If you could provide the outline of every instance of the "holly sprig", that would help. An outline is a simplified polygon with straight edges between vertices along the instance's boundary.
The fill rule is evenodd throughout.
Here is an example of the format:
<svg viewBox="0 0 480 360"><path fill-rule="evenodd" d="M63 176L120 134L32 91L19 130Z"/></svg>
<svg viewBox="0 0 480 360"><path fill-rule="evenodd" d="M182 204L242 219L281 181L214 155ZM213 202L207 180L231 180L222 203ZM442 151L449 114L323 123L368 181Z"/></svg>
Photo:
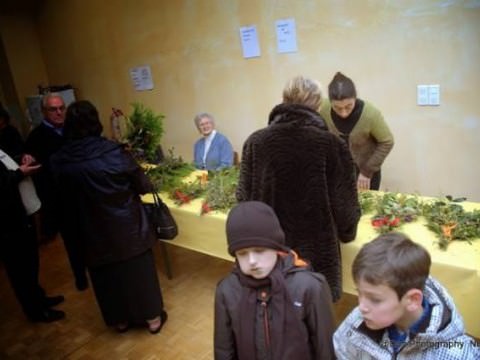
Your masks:
<svg viewBox="0 0 480 360"><path fill-rule="evenodd" d="M427 202L423 204L423 215L427 221L426 226L437 235L440 249L446 249L450 243L454 240L466 241L470 243L474 239L480 237L480 210L475 210L471 212L467 212L459 203L466 199L462 198L453 199L450 195L443 199Z"/></svg>
<svg viewBox="0 0 480 360"><path fill-rule="evenodd" d="M416 220L421 212L421 205L418 197L419 196L387 192L380 195L376 195L372 192L365 191L360 192L359 201L364 212L369 212L374 211L375 213L371 221L373 227L380 233L386 233L397 229L405 223L408 223Z"/></svg>
<svg viewBox="0 0 480 360"><path fill-rule="evenodd" d="M179 184L174 190L173 188L169 194L171 198L174 200L175 204L180 205L188 203L192 200L196 198L202 197L205 193L206 189L206 185L201 182L200 179L193 180L195 181L184 183Z"/></svg>

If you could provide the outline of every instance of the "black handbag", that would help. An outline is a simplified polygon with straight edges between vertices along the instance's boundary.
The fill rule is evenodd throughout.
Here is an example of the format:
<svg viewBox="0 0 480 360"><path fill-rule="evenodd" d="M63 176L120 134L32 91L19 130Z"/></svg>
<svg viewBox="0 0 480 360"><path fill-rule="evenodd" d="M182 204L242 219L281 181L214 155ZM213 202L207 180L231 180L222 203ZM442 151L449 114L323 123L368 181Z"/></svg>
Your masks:
<svg viewBox="0 0 480 360"><path fill-rule="evenodd" d="M175 220L168 207L161 199L158 194L154 190L153 195L154 203L144 203L143 206L145 210L150 223L153 227L155 231L157 238L167 240L173 240L177 236L178 232L178 228Z"/></svg>

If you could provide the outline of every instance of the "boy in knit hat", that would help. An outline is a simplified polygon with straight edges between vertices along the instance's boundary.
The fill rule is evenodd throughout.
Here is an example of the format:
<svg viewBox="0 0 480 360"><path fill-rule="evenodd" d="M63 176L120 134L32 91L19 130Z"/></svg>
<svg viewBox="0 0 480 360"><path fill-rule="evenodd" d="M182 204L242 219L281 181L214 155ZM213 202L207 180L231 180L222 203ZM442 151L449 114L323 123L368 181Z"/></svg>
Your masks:
<svg viewBox="0 0 480 360"><path fill-rule="evenodd" d="M214 347L216 360L228 359L249 360L334 359L332 336L335 327L330 290L324 276L310 271L306 263L298 258L294 252L285 246L285 235L273 210L266 204L256 201L247 201L239 204L230 211L226 225L226 229L229 253L236 258L236 263L231 273L217 285L215 301L215 316Z"/></svg>
<svg viewBox="0 0 480 360"><path fill-rule="evenodd" d="M452 299L443 286L429 275L431 261L429 253L421 246L400 233L391 233L380 236L363 246L353 262L352 268L353 278L358 290L359 306L353 310L335 332L334 343L336 354L339 360L362 359L402 359L415 360L480 359L480 347L465 332L462 319Z"/></svg>

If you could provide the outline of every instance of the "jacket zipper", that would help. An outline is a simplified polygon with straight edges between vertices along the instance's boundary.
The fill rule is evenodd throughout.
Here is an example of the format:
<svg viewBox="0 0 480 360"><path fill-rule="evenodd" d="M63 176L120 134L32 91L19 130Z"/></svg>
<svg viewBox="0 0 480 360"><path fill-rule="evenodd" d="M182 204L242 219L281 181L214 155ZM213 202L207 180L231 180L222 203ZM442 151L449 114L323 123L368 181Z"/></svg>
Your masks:
<svg viewBox="0 0 480 360"><path fill-rule="evenodd" d="M270 353L270 329L268 316L267 305L268 305L265 299L266 299L266 293L262 291L261 295L262 301L261 300L261 305L263 309L263 320L265 339L265 345L268 353Z"/></svg>

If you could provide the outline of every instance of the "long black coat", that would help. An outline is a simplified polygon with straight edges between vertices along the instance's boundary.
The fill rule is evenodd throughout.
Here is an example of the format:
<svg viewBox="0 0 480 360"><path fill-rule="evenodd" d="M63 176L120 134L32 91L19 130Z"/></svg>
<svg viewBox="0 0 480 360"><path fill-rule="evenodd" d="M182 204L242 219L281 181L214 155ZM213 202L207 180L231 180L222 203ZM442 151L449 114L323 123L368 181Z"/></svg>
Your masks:
<svg viewBox="0 0 480 360"><path fill-rule="evenodd" d="M39 171L32 176L36 188L37 194L42 203L42 229L43 235L50 237L56 234L59 229L59 207L57 193L53 181L50 166L50 157L61 148L64 143L64 138L52 128L42 123L35 128L29 134L25 143L25 153L32 155L42 166Z"/></svg>
<svg viewBox="0 0 480 360"><path fill-rule="evenodd" d="M28 223L28 219L18 188L20 181L24 179L24 176L20 169L15 170L8 170L1 160L0 163L0 241L2 241L4 236L14 234L20 231L20 229L27 227Z"/></svg>
<svg viewBox="0 0 480 360"><path fill-rule="evenodd" d="M92 267L127 260L146 251L154 245L155 237L144 212L139 195L152 190L151 183L134 159L119 145L102 137L89 137L66 143L51 159L51 166L60 195L60 200L66 232L72 241L76 241L84 253L86 265Z"/></svg>
<svg viewBox="0 0 480 360"><path fill-rule="evenodd" d="M268 126L251 134L244 144L243 149L239 184L237 194L237 201L257 200L267 203L275 210L286 236L287 245L298 252L301 256L310 261L315 271L321 272L326 278L331 288L333 300L338 300L342 294L340 241L346 242L354 240L360 215L353 162L347 146L343 141L328 131L322 119L318 113L305 106L281 104L274 108L270 114Z"/></svg>

